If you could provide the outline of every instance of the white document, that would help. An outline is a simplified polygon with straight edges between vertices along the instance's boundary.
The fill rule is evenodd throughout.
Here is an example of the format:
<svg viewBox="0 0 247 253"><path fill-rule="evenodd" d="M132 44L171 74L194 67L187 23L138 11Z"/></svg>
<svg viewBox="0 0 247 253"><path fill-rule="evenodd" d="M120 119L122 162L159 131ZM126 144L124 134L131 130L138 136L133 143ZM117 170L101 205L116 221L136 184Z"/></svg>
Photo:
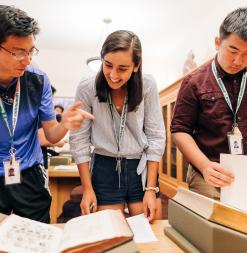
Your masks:
<svg viewBox="0 0 247 253"><path fill-rule="evenodd" d="M54 169L55 170L69 171L72 170L78 170L77 165L57 165L59 166L55 166Z"/></svg>
<svg viewBox="0 0 247 253"><path fill-rule="evenodd" d="M133 238L136 243L145 243L158 241L152 230L152 229L147 218L145 218L144 214L140 214L140 215L133 216L126 219L134 235L134 238Z"/></svg>
<svg viewBox="0 0 247 253"><path fill-rule="evenodd" d="M235 179L229 186L223 187L221 189L221 194L220 201L227 204L235 207L236 208L243 210L247 212L247 203L246 199L247 193L247 156L245 155L222 154L220 154L220 163L223 168L230 170L234 174L235 178Z"/></svg>

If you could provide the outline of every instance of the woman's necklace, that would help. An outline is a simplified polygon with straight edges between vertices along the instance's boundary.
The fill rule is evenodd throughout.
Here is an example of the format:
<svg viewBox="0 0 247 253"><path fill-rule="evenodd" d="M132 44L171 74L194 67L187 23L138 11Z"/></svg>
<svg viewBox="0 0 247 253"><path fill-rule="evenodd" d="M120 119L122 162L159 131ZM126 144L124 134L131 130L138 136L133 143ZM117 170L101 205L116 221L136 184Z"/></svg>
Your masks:
<svg viewBox="0 0 247 253"><path fill-rule="evenodd" d="M126 94L126 90L121 91L119 93L119 90L117 94L115 90L115 92L112 92L112 97L113 103L116 109L119 113L121 113L123 108L125 96Z"/></svg>

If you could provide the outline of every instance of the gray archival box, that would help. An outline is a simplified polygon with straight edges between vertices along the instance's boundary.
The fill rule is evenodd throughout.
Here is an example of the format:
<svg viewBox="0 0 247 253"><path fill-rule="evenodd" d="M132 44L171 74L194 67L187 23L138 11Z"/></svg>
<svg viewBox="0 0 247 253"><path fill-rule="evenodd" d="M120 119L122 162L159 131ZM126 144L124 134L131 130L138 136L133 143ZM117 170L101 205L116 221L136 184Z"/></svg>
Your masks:
<svg viewBox="0 0 247 253"><path fill-rule="evenodd" d="M165 228L165 234L182 248L186 252L193 253L197 253L201 252L206 253L247 253L247 234L243 233L215 223L203 218L197 214L180 204L171 199L170 198L168 205L168 220L171 226L172 227Z"/></svg>

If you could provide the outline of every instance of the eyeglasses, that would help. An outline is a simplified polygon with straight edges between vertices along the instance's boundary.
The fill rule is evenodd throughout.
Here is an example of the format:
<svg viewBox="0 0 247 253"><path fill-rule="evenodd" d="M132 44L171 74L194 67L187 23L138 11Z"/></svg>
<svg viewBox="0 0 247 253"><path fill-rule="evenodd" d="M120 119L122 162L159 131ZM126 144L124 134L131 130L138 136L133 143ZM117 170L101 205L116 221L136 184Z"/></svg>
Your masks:
<svg viewBox="0 0 247 253"><path fill-rule="evenodd" d="M33 48L28 52L24 50L18 49L14 51L16 52L12 52L0 45L0 49L1 48L12 55L15 59L19 61L23 60L26 56L31 57L37 55L39 51L38 49L34 47L35 48Z"/></svg>

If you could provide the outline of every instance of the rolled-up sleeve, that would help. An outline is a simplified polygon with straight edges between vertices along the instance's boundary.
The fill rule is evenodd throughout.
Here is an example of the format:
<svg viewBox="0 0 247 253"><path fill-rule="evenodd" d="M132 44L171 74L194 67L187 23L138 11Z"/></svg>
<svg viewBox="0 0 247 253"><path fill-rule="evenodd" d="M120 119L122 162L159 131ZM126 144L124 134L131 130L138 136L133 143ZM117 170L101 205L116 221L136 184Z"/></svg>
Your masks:
<svg viewBox="0 0 247 253"><path fill-rule="evenodd" d="M41 102L39 108L39 117L40 121L49 121L55 119L54 104L53 106L52 95L51 84L49 79L47 75L44 73L42 73L43 77L43 89ZM40 74L39 71L38 73Z"/></svg>
<svg viewBox="0 0 247 253"><path fill-rule="evenodd" d="M90 161L90 152L91 140L90 142L91 134L91 127L92 121L90 120L85 119L80 129L75 131L71 131L69 141L70 139L70 150L73 157L76 163L77 164L78 164ZM82 104L82 109L88 112L92 113L92 103L91 99L93 95L93 85L94 79L89 78L91 79L82 80L79 85L76 92L75 101L80 101Z"/></svg>
<svg viewBox="0 0 247 253"><path fill-rule="evenodd" d="M146 150L147 160L159 162L165 150L166 134L163 118L161 110L159 96L156 83L154 79L150 76L148 76L148 87L144 94L144 106L145 110L144 121L144 131L147 138L148 146Z"/></svg>
<svg viewBox="0 0 247 253"><path fill-rule="evenodd" d="M196 95L196 86L193 85L193 81L191 80L191 76L188 76L182 83L179 91L175 106L172 120L170 129L171 133L180 132L184 132L189 134L192 135L195 128L195 126L198 116L199 107L199 103L198 99Z"/></svg>

